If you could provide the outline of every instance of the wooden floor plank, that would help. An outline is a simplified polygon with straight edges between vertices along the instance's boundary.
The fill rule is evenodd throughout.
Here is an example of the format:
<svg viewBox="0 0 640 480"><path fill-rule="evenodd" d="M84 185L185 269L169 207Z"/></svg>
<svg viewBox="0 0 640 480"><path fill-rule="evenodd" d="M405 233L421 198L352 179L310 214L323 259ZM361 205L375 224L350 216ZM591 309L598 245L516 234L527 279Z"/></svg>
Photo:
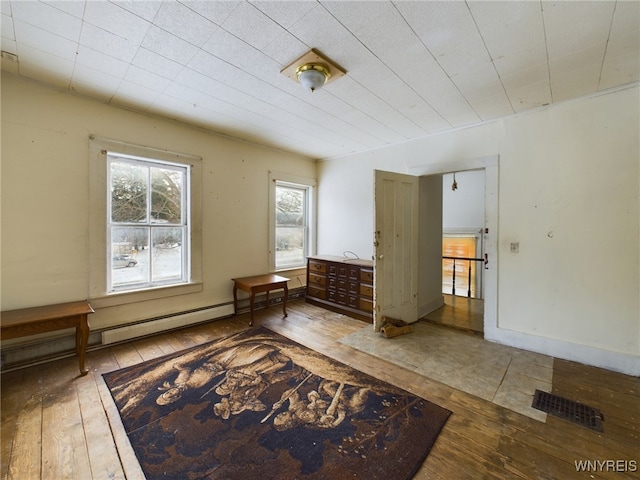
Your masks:
<svg viewBox="0 0 640 480"><path fill-rule="evenodd" d="M558 359L554 362L553 393L582 400L605 413L604 432L600 433L551 417L544 423L522 415L340 343L342 337L371 325L297 300L288 304L288 317L283 317L278 304L255 312L255 322L341 362L451 410L452 414L426 460L416 473L416 480L535 479L578 479L639 478L638 472L577 472L575 462L581 460L634 459L639 463L640 386L639 379ZM86 377L78 377L76 359L69 358L2 375L2 448L1 475L3 479L76 478L145 480L102 374L249 329L249 314L236 316L88 352L87 362L90 372Z"/></svg>
<svg viewBox="0 0 640 480"><path fill-rule="evenodd" d="M3 381L2 398L2 412L3 418L2 431L3 452L5 449L5 435L13 435L10 444L11 456L3 460L3 465L6 461L7 470L3 469L3 478L19 480L23 478L26 471L31 478L40 478L41 469L42 415L42 381L40 373L35 367L23 371L24 375L20 376L21 382L11 386L21 385L20 394L13 398L14 404L8 405L5 399L5 394L16 393L14 388L10 388L5 392ZM9 428L4 419L5 415L14 418L13 428Z"/></svg>
<svg viewBox="0 0 640 480"><path fill-rule="evenodd" d="M0 454L0 477L5 479L8 474L9 462L13 445L14 437L17 431L16 425L18 417L26 401L33 394L27 389L22 387L25 382L23 377L25 370L23 369L17 371L9 372L2 377L2 394L0 408L0 437L1 441Z"/></svg>
<svg viewBox="0 0 640 480"><path fill-rule="evenodd" d="M83 424L85 431L91 433L86 436L86 444L89 455L92 478L103 478L117 480L125 478L118 454L112 438L111 430L108 419L104 413L104 409L96 382L103 379L96 379L92 374L78 380L77 387Z"/></svg>
<svg viewBox="0 0 640 480"><path fill-rule="evenodd" d="M77 367L75 359L66 359L57 363L57 368L47 368L47 373L43 375L45 387L42 410L42 432L48 432L42 435L42 479L57 480L63 478L92 478L90 465L78 395L75 374Z"/></svg>
<svg viewBox="0 0 640 480"><path fill-rule="evenodd" d="M120 460L120 464L127 480L146 480L123 426L117 408L105 383L103 382L97 385L106 418L108 421L111 429L114 446L115 446Z"/></svg>

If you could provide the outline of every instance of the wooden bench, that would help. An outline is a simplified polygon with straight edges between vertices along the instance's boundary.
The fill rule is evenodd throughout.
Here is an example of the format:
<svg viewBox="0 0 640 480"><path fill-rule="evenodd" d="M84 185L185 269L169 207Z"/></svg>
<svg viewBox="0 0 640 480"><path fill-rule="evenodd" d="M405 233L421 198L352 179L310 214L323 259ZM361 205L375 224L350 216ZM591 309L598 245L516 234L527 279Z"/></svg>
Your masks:
<svg viewBox="0 0 640 480"><path fill-rule="evenodd" d="M85 367L85 357L89 334L88 314L95 313L88 301L79 301L54 305L36 307L0 312L0 339L4 340L75 327L76 331L76 352L79 358L79 366L81 375L85 375L89 372Z"/></svg>
<svg viewBox="0 0 640 480"><path fill-rule="evenodd" d="M283 316L287 317L286 304L288 296L288 278L272 274L264 274L255 276L231 279L234 281L233 295L234 299L234 311L237 315L238 306L237 293L238 288L250 294L250 321L249 325L253 326L254 299L256 293L266 292L266 306L268 306L269 298L269 290L284 289L283 306Z"/></svg>

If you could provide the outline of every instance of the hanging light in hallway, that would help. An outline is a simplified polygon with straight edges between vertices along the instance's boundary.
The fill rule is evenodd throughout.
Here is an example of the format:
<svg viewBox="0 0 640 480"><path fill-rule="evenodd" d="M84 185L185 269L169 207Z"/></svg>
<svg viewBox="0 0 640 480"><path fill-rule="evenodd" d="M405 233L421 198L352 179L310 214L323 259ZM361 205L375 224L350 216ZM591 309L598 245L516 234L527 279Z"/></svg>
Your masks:
<svg viewBox="0 0 640 480"><path fill-rule="evenodd" d="M458 186L455 175L455 171L453 174L453 182L451 187L452 191L453 191L457 190Z"/></svg>

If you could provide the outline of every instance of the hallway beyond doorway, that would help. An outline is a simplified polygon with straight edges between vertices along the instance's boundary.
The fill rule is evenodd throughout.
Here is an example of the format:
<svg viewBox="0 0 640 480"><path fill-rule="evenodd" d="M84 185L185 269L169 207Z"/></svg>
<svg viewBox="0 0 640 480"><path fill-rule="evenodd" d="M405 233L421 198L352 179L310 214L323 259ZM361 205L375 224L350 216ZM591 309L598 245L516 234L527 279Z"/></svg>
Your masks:
<svg viewBox="0 0 640 480"><path fill-rule="evenodd" d="M425 316L423 320L436 324L471 332L482 335L484 331L484 301L480 299L455 296L444 294L445 305Z"/></svg>

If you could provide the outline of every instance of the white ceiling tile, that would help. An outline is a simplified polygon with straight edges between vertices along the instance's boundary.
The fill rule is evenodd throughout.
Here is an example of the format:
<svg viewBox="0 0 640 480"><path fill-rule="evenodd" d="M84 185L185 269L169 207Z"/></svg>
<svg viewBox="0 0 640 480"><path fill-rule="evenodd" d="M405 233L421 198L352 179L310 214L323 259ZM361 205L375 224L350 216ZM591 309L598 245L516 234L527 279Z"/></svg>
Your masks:
<svg viewBox="0 0 640 480"><path fill-rule="evenodd" d="M541 65L546 64L547 58L542 13L540 5L534 2L471 2L469 5L484 42L495 64L498 71L501 75L525 69L532 65Z"/></svg>
<svg viewBox="0 0 640 480"><path fill-rule="evenodd" d="M177 63L184 65L188 64L198 51L198 47L156 26L151 26L147 32L141 44L143 47Z"/></svg>
<svg viewBox="0 0 640 480"><path fill-rule="evenodd" d="M397 2L396 6L411 27L450 77L470 68L477 63L486 63L490 58L485 48L474 21L465 2Z"/></svg>
<svg viewBox="0 0 640 480"><path fill-rule="evenodd" d="M385 20L396 11L394 5L388 2L366 1L346 2L342 1L321 1L322 6L330 12L346 28L357 36L360 34L362 29L369 28L373 25L384 28Z"/></svg>
<svg viewBox="0 0 640 480"><path fill-rule="evenodd" d="M6 1L2 1L1 3L0 1L0 13L4 15L11 16L12 16L12 5L10 2Z"/></svg>
<svg viewBox="0 0 640 480"><path fill-rule="evenodd" d="M15 40L15 35L13 21L12 17L3 13L1 16L0 32L2 39Z"/></svg>
<svg viewBox="0 0 640 480"><path fill-rule="evenodd" d="M480 120L477 114L455 84L447 77L438 76L433 80L422 80L422 84L419 88L421 93L438 112L454 127L475 123ZM428 79L434 78L433 77L424 77Z"/></svg>
<svg viewBox="0 0 640 480"><path fill-rule="evenodd" d="M15 33L17 41L19 41L21 46L28 46L70 61L75 61L78 46L77 42L72 41L50 32L33 26L20 20L15 20Z"/></svg>
<svg viewBox="0 0 640 480"><path fill-rule="evenodd" d="M258 63L263 61L264 55L257 49L245 41L223 29L218 29L208 40L202 47L203 50L230 64L232 64L241 70L246 71L260 71L261 69L256 68Z"/></svg>
<svg viewBox="0 0 640 480"><path fill-rule="evenodd" d="M610 36L607 43L606 54L602 69L599 89L605 89L639 80L640 64L640 2L617 2Z"/></svg>
<svg viewBox="0 0 640 480"><path fill-rule="evenodd" d="M428 104L421 102L399 110L400 112L417 125L423 129L425 133L430 133L443 130L452 126Z"/></svg>
<svg viewBox="0 0 640 480"><path fill-rule="evenodd" d="M79 39L82 22L80 19L51 6L46 4L32 1L21 1L12 3L13 20L20 20L69 40L76 41Z"/></svg>
<svg viewBox="0 0 640 480"><path fill-rule="evenodd" d="M574 2L555 2L543 1L543 12L549 58L551 60L569 55L576 51L595 46L604 46L608 37L614 10L616 2L600 1L589 1L573 3Z"/></svg>
<svg viewBox="0 0 640 480"><path fill-rule="evenodd" d="M111 56L93 50L84 46L79 46L75 62L78 64L109 75L121 78L125 75L129 67L129 63L115 58Z"/></svg>
<svg viewBox="0 0 640 480"><path fill-rule="evenodd" d="M142 69L169 79L175 78L182 69L182 65L158 54L144 48L140 48L133 59L132 64Z"/></svg>
<svg viewBox="0 0 640 480"><path fill-rule="evenodd" d="M305 54L309 49L309 47L287 31L283 31L283 32L262 48L262 52L269 57L278 63L283 69L295 60Z"/></svg>
<svg viewBox="0 0 640 480"><path fill-rule="evenodd" d="M551 60L549 65L550 71L551 89L554 101L559 101L597 91L604 51L604 46L598 46L590 48L586 48L582 50L576 51L571 54Z"/></svg>
<svg viewBox="0 0 640 480"><path fill-rule="evenodd" d="M201 0L180 0L182 4L205 18L218 25L221 25L241 2L239 1L225 0L221 1Z"/></svg>
<svg viewBox="0 0 640 480"><path fill-rule="evenodd" d="M252 5L248 3L242 3L232 12L222 25L224 29L238 38L259 49L268 44L282 33L283 28L278 24Z"/></svg>
<svg viewBox="0 0 640 480"><path fill-rule="evenodd" d="M76 0L72 1L66 0L47 0L42 2L52 7L72 15L77 18L82 18L84 13L85 5L85 1Z"/></svg>
<svg viewBox="0 0 640 480"><path fill-rule="evenodd" d="M113 3L118 5L117 6L149 22L153 22L164 0L109 0ZM91 2L96 0L87 0ZM68 0L61 0L64 1Z"/></svg>
<svg viewBox="0 0 640 480"><path fill-rule="evenodd" d="M498 94L493 96L489 95L476 98L473 102L474 109L483 121L488 121L513 114L515 111L508 98L505 94Z"/></svg>
<svg viewBox="0 0 640 480"><path fill-rule="evenodd" d="M179 84L204 92L209 92L217 86L222 84L214 79L196 71L190 68L185 68L175 77L175 83Z"/></svg>
<svg viewBox="0 0 640 480"><path fill-rule="evenodd" d="M80 43L94 51L108 55L126 62L131 62L139 48L139 44L96 26L92 25L88 23L84 23L80 37Z"/></svg>
<svg viewBox="0 0 640 480"><path fill-rule="evenodd" d="M340 60L333 49L327 47L338 46L342 46L346 51L350 46L355 46L354 41L355 39L351 33L322 6L314 4L314 7L288 28L289 32L310 48L316 48L331 59L340 63Z"/></svg>
<svg viewBox="0 0 640 480"><path fill-rule="evenodd" d="M104 1L88 1L85 8L84 21L131 42L139 44L145 35L150 23L136 14L124 9L120 5Z"/></svg>
<svg viewBox="0 0 640 480"><path fill-rule="evenodd" d="M154 20L155 25L168 31L174 35L188 42L198 46L205 42L217 28L215 24L181 3L174 1L164 1Z"/></svg>
<svg viewBox="0 0 640 480"><path fill-rule="evenodd" d="M523 69L500 75L503 86L507 89L516 88L531 83L548 82L549 73L547 65L540 65L532 64Z"/></svg>
<svg viewBox="0 0 640 480"><path fill-rule="evenodd" d="M389 126L362 111L355 109L341 116L342 120L349 124L365 130L369 134L386 144L391 144L400 142L406 140L405 137L389 128ZM371 146L375 146L377 142L373 142Z"/></svg>
<svg viewBox="0 0 640 480"><path fill-rule="evenodd" d="M162 92L171 84L171 80L167 78L134 65L130 65L123 79L128 82L148 89L155 92Z"/></svg>
<svg viewBox="0 0 640 480"><path fill-rule="evenodd" d="M463 71L459 74L452 77L452 80L463 94L472 104L481 97L488 96L494 97L504 93L504 88L491 61L483 64L475 64L470 68Z"/></svg>
<svg viewBox="0 0 640 480"><path fill-rule="evenodd" d="M310 1L297 1L293 0L289 1L271 1L259 0L250 2L253 6L261 11L279 25L286 29L303 17L312 9L315 7L315 3Z"/></svg>

